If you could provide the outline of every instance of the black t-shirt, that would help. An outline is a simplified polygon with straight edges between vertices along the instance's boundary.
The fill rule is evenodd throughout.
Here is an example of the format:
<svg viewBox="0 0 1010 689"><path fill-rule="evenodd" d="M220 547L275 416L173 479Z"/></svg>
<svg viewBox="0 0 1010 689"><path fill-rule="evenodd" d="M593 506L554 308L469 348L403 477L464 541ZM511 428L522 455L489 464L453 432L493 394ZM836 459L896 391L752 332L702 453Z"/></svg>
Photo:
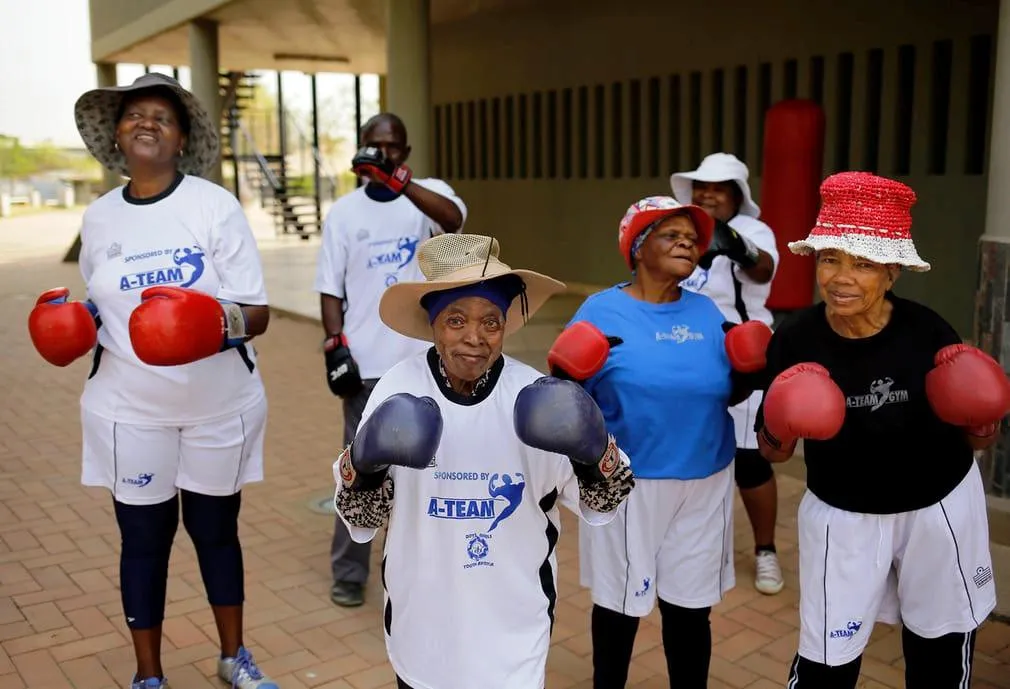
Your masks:
<svg viewBox="0 0 1010 689"><path fill-rule="evenodd" d="M767 382L794 364L813 361L824 366L846 397L846 418L839 435L828 441L803 440L808 488L823 501L845 511L886 514L915 510L937 503L963 479L974 459L963 430L939 420L929 406L925 392L925 376L934 367L934 354L944 346L962 342L956 331L937 314L923 305L888 294L894 308L889 322L878 334L862 339L845 338L832 331L821 303L793 315L776 330L768 348ZM757 414L756 430L763 425L763 403Z"/></svg>

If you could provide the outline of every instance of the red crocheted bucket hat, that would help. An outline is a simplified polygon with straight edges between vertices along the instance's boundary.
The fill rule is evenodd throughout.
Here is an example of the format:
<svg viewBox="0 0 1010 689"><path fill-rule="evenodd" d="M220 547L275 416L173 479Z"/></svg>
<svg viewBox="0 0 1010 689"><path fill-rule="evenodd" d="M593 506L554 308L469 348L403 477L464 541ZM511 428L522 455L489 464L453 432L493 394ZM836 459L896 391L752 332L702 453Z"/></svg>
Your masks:
<svg viewBox="0 0 1010 689"><path fill-rule="evenodd" d="M916 193L904 183L865 172L843 172L828 177L823 182L820 189L822 204L815 226L805 240L789 243L788 248L795 254L803 255L826 249L835 249L882 264L896 264L913 271L924 272L930 270L930 264L919 257L911 237L911 208L917 201Z"/></svg>

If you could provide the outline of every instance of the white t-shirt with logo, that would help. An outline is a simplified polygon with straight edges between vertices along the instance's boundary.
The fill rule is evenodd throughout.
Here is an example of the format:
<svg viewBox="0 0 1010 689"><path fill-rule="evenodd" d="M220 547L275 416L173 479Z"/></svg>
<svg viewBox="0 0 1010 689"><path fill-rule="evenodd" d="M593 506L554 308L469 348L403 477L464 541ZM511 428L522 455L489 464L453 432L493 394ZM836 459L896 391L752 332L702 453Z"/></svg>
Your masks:
<svg viewBox="0 0 1010 689"><path fill-rule="evenodd" d="M250 305L268 304L258 249L242 208L236 198L223 187L198 177L184 176L159 197L141 200L127 199L121 186L92 202L83 218L79 264L89 297L98 308L101 325L98 331L97 371L87 380L80 403L94 414L116 422L142 425L177 426L204 423L240 414L260 402L265 394L251 342L186 365L163 367L146 365L135 356L129 336L129 320L146 287L173 286L199 290L215 297Z"/></svg>
<svg viewBox="0 0 1010 689"><path fill-rule="evenodd" d="M379 318L379 302L384 290L394 283L425 280L416 261L417 245L444 230L403 195L392 201L380 202L370 199L362 187L337 199L324 222L322 244L318 259L315 291L344 299L343 331L363 379L378 379L392 366L411 354L427 349L429 343L406 337L388 328ZM411 181L451 200L460 210L465 224L468 209L451 187L441 180L430 178Z"/></svg>
<svg viewBox="0 0 1010 689"><path fill-rule="evenodd" d="M430 397L440 406L444 428L433 465L423 470L390 467L395 492L384 547L384 572L387 650L395 673L414 689L536 689L544 686L552 617L557 599L557 543L560 533L559 503L594 525L609 523L617 512L602 514L583 506L570 461L562 455L537 450L522 443L513 430L513 408L519 391L543 374L505 355L500 377L487 398L468 406L449 401L437 387L424 352L398 363L379 381L362 414L363 423L386 398L401 392ZM377 530L348 527L355 542L369 542Z"/></svg>
<svg viewBox="0 0 1010 689"><path fill-rule="evenodd" d="M681 283L682 287L708 296L716 303L726 320L739 324L742 319L737 307L734 276L741 286L741 298L749 319L761 321L771 327L774 319L766 304L773 282L759 283L751 278L737 265L725 256L717 256L708 270L698 267L687 280ZM771 256L775 271L779 263L779 256L773 231L767 224L753 217L738 214L728 222L730 226ZM730 408L730 413L734 420L738 448L757 449L756 435L753 428L758 407L762 398L762 393L757 391L744 401Z"/></svg>

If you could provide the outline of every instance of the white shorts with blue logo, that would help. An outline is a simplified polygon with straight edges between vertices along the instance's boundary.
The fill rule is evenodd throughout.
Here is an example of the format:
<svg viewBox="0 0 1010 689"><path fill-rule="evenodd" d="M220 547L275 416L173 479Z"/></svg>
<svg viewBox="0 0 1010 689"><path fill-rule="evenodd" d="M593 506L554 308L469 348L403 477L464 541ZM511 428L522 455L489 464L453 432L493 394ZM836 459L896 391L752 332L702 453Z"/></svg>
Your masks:
<svg viewBox="0 0 1010 689"><path fill-rule="evenodd" d="M920 637L934 638L951 633L966 633L977 628L994 608L996 603L984 491L978 466L973 464L963 481L938 503L915 511L886 515L855 513L832 507L807 491L798 510L800 569L800 655L808 660L832 666L844 665L861 655L868 642L875 622L902 624Z"/></svg>
<svg viewBox="0 0 1010 689"><path fill-rule="evenodd" d="M206 495L223 496L235 494L247 483L261 481L263 477L263 448L268 402L264 399L243 414L209 423L183 427L143 426L114 422L82 409L83 452L82 485L109 488L117 501L132 505L158 504L174 497L179 489Z"/></svg>
<svg viewBox="0 0 1010 689"><path fill-rule="evenodd" d="M707 478L692 480L660 479L636 479L636 485L611 522L596 527L579 523L580 581L582 586L590 588L594 604L630 616L645 617L653 610L657 598L677 606L694 609L714 606L735 584L733 533L734 468L732 464Z"/></svg>

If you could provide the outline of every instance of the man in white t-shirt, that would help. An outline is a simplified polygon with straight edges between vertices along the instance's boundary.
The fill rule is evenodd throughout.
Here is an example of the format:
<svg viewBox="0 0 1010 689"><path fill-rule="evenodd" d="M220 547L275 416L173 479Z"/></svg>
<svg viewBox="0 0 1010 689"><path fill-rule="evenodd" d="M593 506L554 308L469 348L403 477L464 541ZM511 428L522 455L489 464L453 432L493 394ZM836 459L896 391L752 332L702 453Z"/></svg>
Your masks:
<svg viewBox="0 0 1010 689"><path fill-rule="evenodd" d="M731 154L713 153L705 158L697 170L672 174L671 180L672 191L679 202L699 205L717 220L712 245L693 274L682 286L709 296L718 306L727 320L734 323L758 320L771 327L774 319L766 304L779 258L773 229L759 219L760 209L752 199L748 183L749 171L744 163ZM762 392L756 391L747 399L730 409L736 431L735 479L749 516L754 534L756 563L755 586L762 593L774 595L783 589L783 579L774 544L774 533L777 510L777 487L772 467L759 453L754 427L756 413L762 399Z"/></svg>
<svg viewBox="0 0 1010 689"><path fill-rule="evenodd" d="M415 260L418 244L436 234L459 232L467 217L467 207L448 184L436 178L414 179L406 163L410 153L406 128L398 115L382 112L367 121L361 131L361 147L351 164L354 170L367 183L336 201L325 219L315 287L320 294L327 376L331 391L343 400L345 447L353 439L365 405L378 379L396 363L428 347L425 342L404 336L388 328L379 318L378 303L386 288L399 282L423 279ZM370 543L354 543L342 521L337 517L331 548L332 583L331 600L339 606L355 606L363 604L363 588L369 574Z"/></svg>

